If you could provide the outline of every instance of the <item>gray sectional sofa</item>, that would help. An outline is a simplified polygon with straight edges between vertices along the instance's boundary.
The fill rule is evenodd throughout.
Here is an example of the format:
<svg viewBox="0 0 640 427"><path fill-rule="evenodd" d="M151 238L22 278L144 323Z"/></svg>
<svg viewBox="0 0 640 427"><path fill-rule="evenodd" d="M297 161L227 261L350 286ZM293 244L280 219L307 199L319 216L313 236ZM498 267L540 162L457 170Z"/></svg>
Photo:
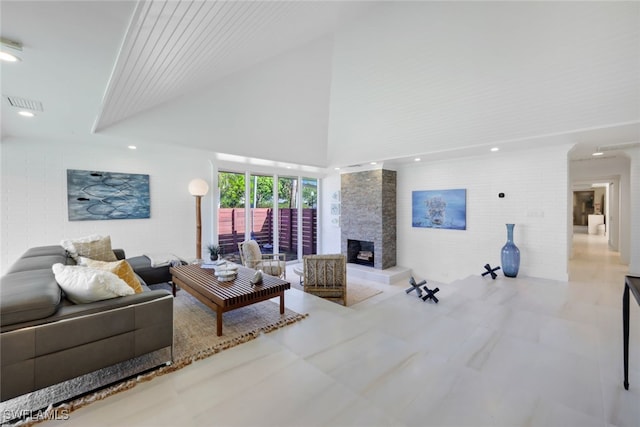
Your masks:
<svg viewBox="0 0 640 427"><path fill-rule="evenodd" d="M40 389L152 352L169 349L166 363L170 363L173 352L173 297L168 290L150 290L141 279L144 292L85 304L74 304L65 298L64 292L57 283L51 267L56 263L75 264L73 260L60 245L31 248L14 263L0 280L0 402ZM124 250L113 250L118 259L124 259Z"/></svg>

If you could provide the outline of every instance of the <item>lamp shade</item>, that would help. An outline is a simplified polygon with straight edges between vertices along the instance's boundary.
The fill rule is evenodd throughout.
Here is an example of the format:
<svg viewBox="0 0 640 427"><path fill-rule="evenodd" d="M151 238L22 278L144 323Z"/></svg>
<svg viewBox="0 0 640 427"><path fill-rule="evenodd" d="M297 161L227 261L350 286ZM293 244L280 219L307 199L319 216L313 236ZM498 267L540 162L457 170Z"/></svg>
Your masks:
<svg viewBox="0 0 640 427"><path fill-rule="evenodd" d="M207 194L209 187L206 181L202 179L197 178L190 181L188 188L191 195L196 196L203 196Z"/></svg>

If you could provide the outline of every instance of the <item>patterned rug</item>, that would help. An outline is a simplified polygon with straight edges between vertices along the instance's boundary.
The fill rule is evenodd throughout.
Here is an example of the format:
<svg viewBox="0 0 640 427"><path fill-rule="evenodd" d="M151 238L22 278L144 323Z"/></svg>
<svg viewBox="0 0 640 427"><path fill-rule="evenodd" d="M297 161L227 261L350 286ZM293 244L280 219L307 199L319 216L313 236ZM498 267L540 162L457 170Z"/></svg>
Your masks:
<svg viewBox="0 0 640 427"><path fill-rule="evenodd" d="M216 316L214 312L186 292L180 291L174 301L174 362L168 366L156 367L161 363L169 359L169 350L163 350L127 361L8 401L0 403L1 424L5 425L18 416L25 418L12 424L24 426L48 419L62 419L74 410L93 402L131 388L140 383L182 368L196 361L213 355L221 351L256 338L261 335L308 317L286 308L282 316L279 312L279 304L270 301L266 301L228 312L223 315L223 337L216 336Z"/></svg>
<svg viewBox="0 0 640 427"><path fill-rule="evenodd" d="M349 280L347 287L347 308L352 306L376 295L382 293L382 291L375 288ZM299 284L299 280L295 279L289 279L292 287L299 290L304 291L303 287ZM337 303L341 304L341 302L337 302Z"/></svg>

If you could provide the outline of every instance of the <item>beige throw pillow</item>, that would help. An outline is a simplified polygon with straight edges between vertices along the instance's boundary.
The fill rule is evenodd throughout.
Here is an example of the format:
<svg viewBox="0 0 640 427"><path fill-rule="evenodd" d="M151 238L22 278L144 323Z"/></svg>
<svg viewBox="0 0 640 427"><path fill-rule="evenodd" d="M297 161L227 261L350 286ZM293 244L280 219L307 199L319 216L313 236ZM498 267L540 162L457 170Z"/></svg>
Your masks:
<svg viewBox="0 0 640 427"><path fill-rule="evenodd" d="M83 257L79 257L79 264L89 267L111 272L115 274L129 285L133 289L136 294L143 292L143 289L140 282L134 272L132 268L128 262L124 260L113 262L108 262L90 259Z"/></svg>
<svg viewBox="0 0 640 427"><path fill-rule="evenodd" d="M63 240L61 244L77 263L80 256L96 260L111 262L118 260L112 250L110 236L92 235L83 238Z"/></svg>

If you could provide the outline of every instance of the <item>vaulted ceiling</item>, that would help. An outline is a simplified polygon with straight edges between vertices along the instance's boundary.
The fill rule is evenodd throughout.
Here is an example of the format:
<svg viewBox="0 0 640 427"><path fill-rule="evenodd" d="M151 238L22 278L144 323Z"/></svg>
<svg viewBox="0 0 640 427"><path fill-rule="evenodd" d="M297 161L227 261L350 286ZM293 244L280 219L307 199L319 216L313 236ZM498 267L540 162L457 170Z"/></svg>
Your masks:
<svg viewBox="0 0 640 427"><path fill-rule="evenodd" d="M278 159L294 161L298 158L321 167L334 166L326 154L326 145L331 133L330 112L336 59L333 47L335 39L387 2L345 1L57 1L2 1L0 5L2 37L22 43L21 61L15 64L2 63L2 137L23 137L92 138L109 143L147 140L181 144L239 155L255 152ZM622 93L630 93L638 102L629 104L630 120L600 124L593 129L571 129L552 136L565 142L578 144L571 154L574 158L588 158L597 147L636 144L640 141L640 89L636 80L626 78L629 70L621 69L618 82L602 82ZM287 133L292 124L282 119L270 124L258 123L263 116L273 119L269 112L257 111L244 123L231 123L238 111L210 108L207 97L234 97L251 100L245 92L259 93L263 97L280 95L265 92L264 86L270 86L271 92L279 90L266 76L276 75L287 80L286 71L299 74L291 79L298 85L282 96L306 98L320 105L305 112L311 118L296 115L296 105L282 113L298 123L298 132ZM637 28L619 28L615 34L599 34L600 28L593 28L594 43L606 38L628 56L623 65L640 71L640 41ZM216 142L215 129L230 126L274 130L273 139L282 139L284 146L272 154L260 148L275 142L250 133L241 134L246 138ZM424 153L412 148L398 159L387 156L385 160L401 160L414 155L453 156L478 152L486 147L470 147L439 154L425 146ZM28 120L15 114L16 109L6 97L36 105L36 118ZM512 146L523 148L554 141L540 134L528 134ZM307 143L298 140L306 125L314 135ZM590 69L575 70L575 79L589 78ZM238 84L233 78L244 74L252 86ZM447 46L446 24L440 39L433 42ZM298 63L288 60L296 49L306 53L296 55ZM260 74L249 74L257 67L267 70ZM565 78L549 72L547 79ZM464 4L455 4L464 16ZM606 105L593 105L592 109L605 109ZM500 57L496 56L494 62L499 65ZM632 9L638 17L638 7Z"/></svg>

